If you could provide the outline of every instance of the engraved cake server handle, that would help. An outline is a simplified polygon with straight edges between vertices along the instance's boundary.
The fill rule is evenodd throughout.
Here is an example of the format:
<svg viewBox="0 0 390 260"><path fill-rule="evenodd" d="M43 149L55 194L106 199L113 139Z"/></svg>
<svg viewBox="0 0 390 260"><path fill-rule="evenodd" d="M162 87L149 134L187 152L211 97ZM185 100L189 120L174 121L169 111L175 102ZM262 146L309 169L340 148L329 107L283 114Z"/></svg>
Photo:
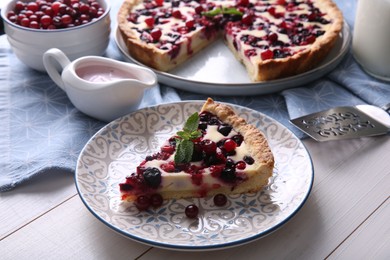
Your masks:
<svg viewBox="0 0 390 260"><path fill-rule="evenodd" d="M390 130L390 103L380 108L372 105L360 105L353 107L338 107L323 111L311 114L305 116L290 120L290 122L302 131L314 139L321 142L323 141L347 139L350 138L356 138L364 136L371 136L387 134Z"/></svg>

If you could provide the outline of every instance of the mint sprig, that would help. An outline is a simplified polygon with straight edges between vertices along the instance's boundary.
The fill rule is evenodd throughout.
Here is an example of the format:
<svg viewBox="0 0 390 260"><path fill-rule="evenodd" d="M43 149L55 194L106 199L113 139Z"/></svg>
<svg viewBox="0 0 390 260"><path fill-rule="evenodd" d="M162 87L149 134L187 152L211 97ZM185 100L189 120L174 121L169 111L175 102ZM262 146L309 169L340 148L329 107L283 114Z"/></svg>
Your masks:
<svg viewBox="0 0 390 260"><path fill-rule="evenodd" d="M243 15L243 13L239 11L239 10L235 8L231 8L223 7L222 8L218 7L212 10L205 12L200 13L204 16L209 17L213 17L220 14L236 15L241 16Z"/></svg>
<svg viewBox="0 0 390 260"><path fill-rule="evenodd" d="M175 164L190 162L191 160L194 148L194 144L192 141L196 139L201 136L201 132L198 130L199 120L200 122L199 114L196 112L189 117L186 122L182 130L177 132L176 145L176 152L174 158Z"/></svg>

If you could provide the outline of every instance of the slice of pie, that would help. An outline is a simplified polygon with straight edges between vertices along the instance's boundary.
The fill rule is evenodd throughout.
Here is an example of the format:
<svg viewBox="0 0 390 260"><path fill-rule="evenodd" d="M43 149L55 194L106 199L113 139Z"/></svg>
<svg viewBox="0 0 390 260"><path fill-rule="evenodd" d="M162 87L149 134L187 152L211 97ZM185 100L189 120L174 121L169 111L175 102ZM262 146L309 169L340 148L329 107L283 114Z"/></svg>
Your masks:
<svg viewBox="0 0 390 260"><path fill-rule="evenodd" d="M161 71L168 71L188 60L195 54L219 37L223 37L227 45L239 61L244 64L251 80L255 82L277 79L298 74L310 70L321 62L331 50L339 36L343 26L343 15L334 2L330 0L195 0L178 1L174 0L125 0L118 14L118 23L121 34L126 43L129 54L136 59L146 65Z"/></svg>
<svg viewBox="0 0 390 260"><path fill-rule="evenodd" d="M235 114L233 110L227 105L215 102L209 98L205 103L200 113L196 113L189 118L183 130L170 138L162 145L160 151L145 158L137 168L135 172L128 176L124 182L119 185L123 200L133 201L142 196L151 196L158 193L165 199L212 196L219 193L228 194L238 194L258 191L268 183L268 179L272 175L274 164L273 154L263 133ZM188 142L192 142L190 154L186 153ZM190 135L194 138L185 141L185 135ZM194 117L199 119L194 121Z"/></svg>

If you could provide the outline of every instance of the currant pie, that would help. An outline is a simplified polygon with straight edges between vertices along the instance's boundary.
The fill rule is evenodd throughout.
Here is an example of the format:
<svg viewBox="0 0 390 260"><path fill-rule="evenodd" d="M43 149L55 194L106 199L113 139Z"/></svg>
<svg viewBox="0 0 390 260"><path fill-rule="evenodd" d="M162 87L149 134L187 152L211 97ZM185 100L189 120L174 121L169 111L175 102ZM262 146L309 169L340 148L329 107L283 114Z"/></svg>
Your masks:
<svg viewBox="0 0 390 260"><path fill-rule="evenodd" d="M160 151L148 156L140 163L135 172L126 177L123 183L119 183L123 201L135 201L139 198L146 197L152 197L157 194L164 199L212 196L218 194L238 194L258 191L267 184L269 179L272 175L274 164L274 158L267 141L262 132L235 114L233 110L227 105L215 102L209 98L204 104L200 113L196 113L188 119L183 129L166 141L161 147Z"/></svg>
<svg viewBox="0 0 390 260"><path fill-rule="evenodd" d="M120 9L118 16L119 29L131 56L146 65L161 71L169 71L190 58L219 37L223 37L227 45L239 61L244 64L251 80L255 82L276 79L294 75L310 70L324 59L334 45L343 27L343 15L334 2L330 0L186 0L182 1L174 0L125 0Z"/></svg>

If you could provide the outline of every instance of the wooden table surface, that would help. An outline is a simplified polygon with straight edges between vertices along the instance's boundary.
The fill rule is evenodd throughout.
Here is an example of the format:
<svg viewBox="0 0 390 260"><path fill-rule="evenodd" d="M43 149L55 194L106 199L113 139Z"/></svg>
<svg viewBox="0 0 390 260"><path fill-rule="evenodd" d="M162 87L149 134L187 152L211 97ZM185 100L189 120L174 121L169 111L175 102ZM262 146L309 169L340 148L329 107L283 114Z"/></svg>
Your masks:
<svg viewBox="0 0 390 260"><path fill-rule="evenodd" d="M0 259L184 259L339 259L390 259L390 206L389 202L390 172L390 138L387 136L347 140L336 142L319 143L307 138L304 143L312 157L315 173L314 185L308 200L297 215L275 232L265 237L248 244L227 249L205 252L182 252L155 248L135 242L116 233L95 218L84 205L77 193L72 175L63 171L37 177L11 191L0 194Z"/></svg>
<svg viewBox="0 0 390 260"><path fill-rule="evenodd" d="M274 233L245 245L222 250L203 252L183 252L154 248L131 240L116 233L93 216L84 205L77 193L73 175L66 172L54 172L34 178L11 191L0 193L0 259L160 259L203 259L246 259L390 259L390 138L387 136L364 138L335 142L319 143L309 139L303 141L312 157L315 174L313 189L307 201L300 211L293 218Z"/></svg>

